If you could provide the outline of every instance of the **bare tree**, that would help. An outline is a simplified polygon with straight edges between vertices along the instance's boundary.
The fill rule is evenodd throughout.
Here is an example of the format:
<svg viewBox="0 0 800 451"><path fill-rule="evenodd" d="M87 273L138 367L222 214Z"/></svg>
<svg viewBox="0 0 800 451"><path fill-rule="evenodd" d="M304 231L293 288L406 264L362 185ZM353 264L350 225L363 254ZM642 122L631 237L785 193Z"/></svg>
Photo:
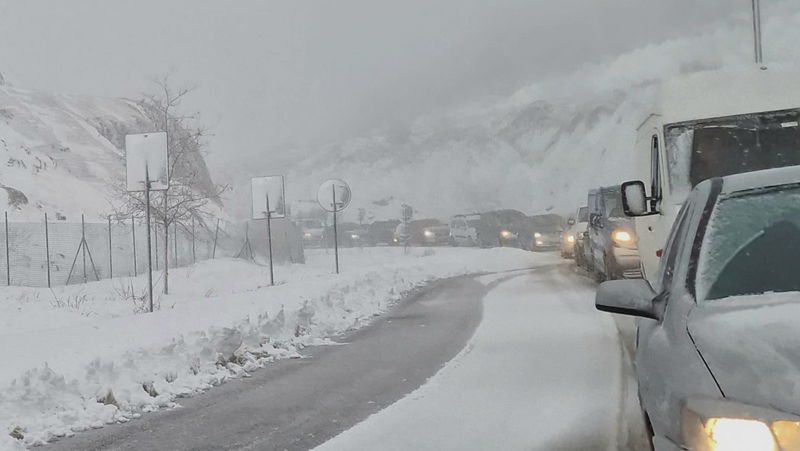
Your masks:
<svg viewBox="0 0 800 451"><path fill-rule="evenodd" d="M177 224L188 230L188 223L194 218L201 220L210 218L211 214L206 207L213 202L221 205L220 197L227 189L227 185L216 185L211 182L202 155L205 143L206 128L199 123L199 113L184 115L179 112L183 98L193 90L192 88L174 88L170 82L169 76L154 80L155 92L144 96L139 105L156 132L166 132L170 171L170 185L167 190L151 193L151 212L156 222L164 226L164 294L169 294L169 271L170 227ZM118 182L114 190L123 201L115 207L115 217L120 220L132 217L139 219L144 217L146 202L144 193L126 192L124 183Z"/></svg>

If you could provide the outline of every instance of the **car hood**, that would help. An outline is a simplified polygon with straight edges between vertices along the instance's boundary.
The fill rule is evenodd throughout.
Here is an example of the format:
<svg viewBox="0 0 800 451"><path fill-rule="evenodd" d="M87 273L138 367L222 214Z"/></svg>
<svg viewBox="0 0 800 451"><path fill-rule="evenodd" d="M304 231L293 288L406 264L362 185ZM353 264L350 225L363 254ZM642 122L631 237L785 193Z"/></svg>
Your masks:
<svg viewBox="0 0 800 451"><path fill-rule="evenodd" d="M800 414L800 328L797 323L800 318L800 293L775 293L757 296L746 296L717 300L705 301L702 306L695 307L689 316L688 328L699 350L726 397L754 405L772 407L787 413Z"/></svg>

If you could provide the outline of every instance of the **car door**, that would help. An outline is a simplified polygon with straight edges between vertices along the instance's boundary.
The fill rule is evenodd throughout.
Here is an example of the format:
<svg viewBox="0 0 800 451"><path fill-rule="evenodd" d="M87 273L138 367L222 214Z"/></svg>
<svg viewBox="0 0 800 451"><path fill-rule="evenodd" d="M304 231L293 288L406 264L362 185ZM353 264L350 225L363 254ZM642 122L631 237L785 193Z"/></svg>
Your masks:
<svg viewBox="0 0 800 451"><path fill-rule="evenodd" d="M687 289L685 277L697 223L696 219L703 211L706 195L695 192L680 212L667 241L661 264L658 268L653 288L666 303L661 321L646 319L638 319L636 364L639 382L640 401L655 432L679 443L680 438L680 400L693 391L689 388L700 383L697 371L705 371L694 347L686 331L686 318L694 303L694 299Z"/></svg>

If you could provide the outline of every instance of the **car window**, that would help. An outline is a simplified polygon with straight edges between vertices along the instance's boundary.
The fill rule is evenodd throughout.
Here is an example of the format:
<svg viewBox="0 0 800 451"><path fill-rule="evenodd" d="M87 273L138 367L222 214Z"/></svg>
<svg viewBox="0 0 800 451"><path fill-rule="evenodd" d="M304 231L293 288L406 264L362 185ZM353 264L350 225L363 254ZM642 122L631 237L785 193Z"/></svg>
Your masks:
<svg viewBox="0 0 800 451"><path fill-rule="evenodd" d="M760 294L768 292L800 291L800 278L796 272L800 264L800 186L781 189L764 189L738 194L721 199L713 211L700 253L698 271L698 293L703 294L702 299L713 300L736 296Z"/></svg>
<svg viewBox="0 0 800 451"><path fill-rule="evenodd" d="M665 247L663 251L654 289L658 292L660 292L667 288L672 282L679 254L683 244L682 237L686 234L686 230L690 221L690 216L689 212L693 204L692 200L685 202L679 213L675 222L674 222Z"/></svg>

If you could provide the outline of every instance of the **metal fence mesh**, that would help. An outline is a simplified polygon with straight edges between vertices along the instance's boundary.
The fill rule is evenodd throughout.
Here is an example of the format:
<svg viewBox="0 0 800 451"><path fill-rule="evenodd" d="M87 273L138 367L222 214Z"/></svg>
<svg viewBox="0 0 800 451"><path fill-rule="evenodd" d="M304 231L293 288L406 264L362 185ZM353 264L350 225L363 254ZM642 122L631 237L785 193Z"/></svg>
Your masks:
<svg viewBox="0 0 800 451"><path fill-rule="evenodd" d="M145 226L131 220L100 223L94 222L76 223L48 220L44 215L41 222L11 222L6 218L0 226L0 284L7 285L37 287L59 286L88 282L115 277L133 277L147 272L147 231ZM241 258L256 260L268 257L266 227L263 221L235 224L219 221L210 224L193 220L191 224L171 224L169 232L169 268L188 266L196 262L216 258ZM273 221L273 255L277 263L304 263L301 234L290 221ZM164 226L155 224L151 227L153 270L164 270Z"/></svg>

